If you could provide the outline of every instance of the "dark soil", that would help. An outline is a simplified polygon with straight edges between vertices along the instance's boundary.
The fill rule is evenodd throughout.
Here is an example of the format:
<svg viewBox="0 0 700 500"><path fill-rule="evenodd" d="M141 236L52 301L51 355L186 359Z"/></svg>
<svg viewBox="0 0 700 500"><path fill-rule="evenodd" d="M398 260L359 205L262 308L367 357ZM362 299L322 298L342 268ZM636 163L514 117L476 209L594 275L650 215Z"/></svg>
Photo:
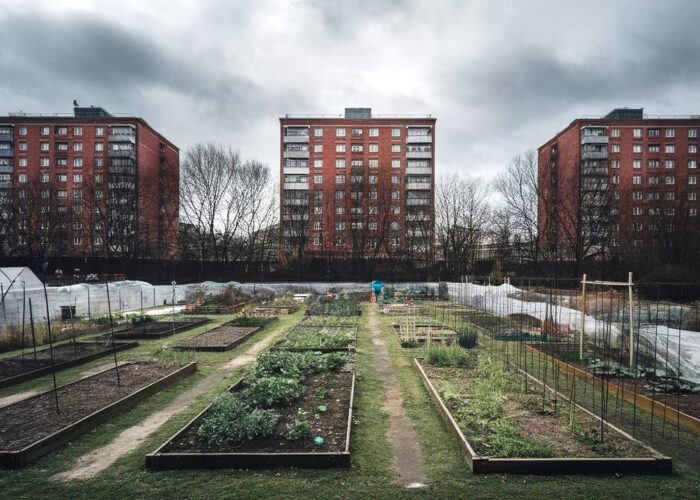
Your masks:
<svg viewBox="0 0 700 500"><path fill-rule="evenodd" d="M0 360L0 379L7 378L39 369L51 366L50 350L42 348L41 350L37 350L37 358L35 362L33 351L30 349L25 350L25 355L6 358ZM111 343L107 343L103 342L99 343L78 342L59 345L53 348L54 365L69 361L101 351L108 351L112 348Z"/></svg>
<svg viewBox="0 0 700 500"><path fill-rule="evenodd" d="M233 326L225 324L210 331L180 342L174 345L178 348L201 348L205 347L218 348L224 348L244 337L245 337L260 329L260 326Z"/></svg>
<svg viewBox="0 0 700 500"><path fill-rule="evenodd" d="M119 339L140 338L147 338L149 337L158 338L171 335L187 329L203 324L205 320L198 318L192 320L166 321L156 321L144 324L114 333L115 338ZM100 339L109 339L109 334L97 337Z"/></svg>
<svg viewBox="0 0 700 500"><path fill-rule="evenodd" d="M268 453L283 452L287 453L302 452L340 452L345 450L352 378L352 373L348 372L324 373L315 375L306 380L307 391L304 397L288 407L276 409L280 417L275 434L271 437L236 443L220 447L210 446L199 441L196 434L199 422L195 422L189 428L164 448L163 453ZM308 412L307 417L311 423L311 436L294 442L286 438L286 424L296 415L299 408ZM324 445L315 445L312 440L316 436L324 437ZM328 410L322 414L318 412L318 405L325 405ZM319 418L314 418L317 413Z"/></svg>
<svg viewBox="0 0 700 500"><path fill-rule="evenodd" d="M149 362L137 362L120 366L119 371L121 387L117 386L117 378L114 368L101 373L58 388L58 402L60 413L57 415L54 392L50 391L0 409L0 450L6 451L19 450L113 403L179 369L182 365L164 364Z"/></svg>

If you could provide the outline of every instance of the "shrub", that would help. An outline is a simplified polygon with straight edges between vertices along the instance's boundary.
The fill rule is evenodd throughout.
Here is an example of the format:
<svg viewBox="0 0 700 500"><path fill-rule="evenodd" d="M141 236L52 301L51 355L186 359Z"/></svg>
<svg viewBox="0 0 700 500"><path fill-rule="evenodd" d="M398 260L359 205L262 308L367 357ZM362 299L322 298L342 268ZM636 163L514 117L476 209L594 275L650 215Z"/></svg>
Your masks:
<svg viewBox="0 0 700 500"><path fill-rule="evenodd" d="M150 323L154 321L154 317L147 315L137 315L131 317L131 322L133 326L137 326L146 324Z"/></svg>
<svg viewBox="0 0 700 500"><path fill-rule="evenodd" d="M290 422L286 424L287 430L287 439L296 441L310 436L311 432L311 426L309 421L306 417L308 412L300 408L299 408L295 417L292 418Z"/></svg>
<svg viewBox="0 0 700 500"><path fill-rule="evenodd" d="M297 378L290 378L282 376L267 376L252 381L241 393L241 398L250 405L259 407L268 408L287 405L302 396L305 391L305 386L299 384Z"/></svg>
<svg viewBox="0 0 700 500"><path fill-rule="evenodd" d="M467 349L471 349L477 347L477 336L476 332L471 331L467 330L458 334L458 338L457 340L460 347Z"/></svg>
<svg viewBox="0 0 700 500"><path fill-rule="evenodd" d="M230 393L226 393L215 401L207 415L202 421L197 431L197 439L211 445L221 445L253 439L257 437L264 437L272 435L276 427L279 417L273 411L256 408L252 408Z"/></svg>
<svg viewBox="0 0 700 500"><path fill-rule="evenodd" d="M235 318L228 323L232 326L263 326L271 322L272 320L271 318L261 317L241 316L236 318Z"/></svg>
<svg viewBox="0 0 700 500"><path fill-rule="evenodd" d="M431 345L426 347L425 352L425 359L427 363L435 366L450 367L473 368L476 363L476 357L460 347L456 346Z"/></svg>

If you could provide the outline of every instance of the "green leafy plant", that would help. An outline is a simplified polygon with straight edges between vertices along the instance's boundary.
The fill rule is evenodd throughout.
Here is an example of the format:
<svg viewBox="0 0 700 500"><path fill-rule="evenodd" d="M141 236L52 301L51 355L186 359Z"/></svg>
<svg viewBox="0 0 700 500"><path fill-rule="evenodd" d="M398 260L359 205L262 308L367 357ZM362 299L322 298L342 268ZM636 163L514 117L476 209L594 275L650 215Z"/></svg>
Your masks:
<svg viewBox="0 0 700 500"><path fill-rule="evenodd" d="M241 398L247 403L252 406L267 408L287 405L302 396L305 391L305 386L299 384L297 379L280 376L267 376L252 381L241 393Z"/></svg>
<svg viewBox="0 0 700 500"><path fill-rule="evenodd" d="M307 417L308 412L300 408L299 408L296 415L286 424L287 430L287 439L295 441L305 438L310 436L311 425Z"/></svg>
<svg viewBox="0 0 700 500"><path fill-rule="evenodd" d="M272 435L276 427L279 417L272 411L251 407L232 394L226 393L217 399L197 429L197 438L201 441L210 445L223 445Z"/></svg>

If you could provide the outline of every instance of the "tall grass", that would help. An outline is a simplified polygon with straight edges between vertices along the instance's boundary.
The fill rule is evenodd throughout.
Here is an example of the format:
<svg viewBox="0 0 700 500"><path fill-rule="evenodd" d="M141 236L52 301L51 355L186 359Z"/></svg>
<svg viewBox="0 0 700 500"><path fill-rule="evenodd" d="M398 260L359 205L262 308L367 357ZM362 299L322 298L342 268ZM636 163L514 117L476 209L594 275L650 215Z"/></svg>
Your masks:
<svg viewBox="0 0 700 500"><path fill-rule="evenodd" d="M425 359L427 363L435 366L448 367L472 368L476 366L476 356L462 348L455 345L437 345L433 344L425 347Z"/></svg>

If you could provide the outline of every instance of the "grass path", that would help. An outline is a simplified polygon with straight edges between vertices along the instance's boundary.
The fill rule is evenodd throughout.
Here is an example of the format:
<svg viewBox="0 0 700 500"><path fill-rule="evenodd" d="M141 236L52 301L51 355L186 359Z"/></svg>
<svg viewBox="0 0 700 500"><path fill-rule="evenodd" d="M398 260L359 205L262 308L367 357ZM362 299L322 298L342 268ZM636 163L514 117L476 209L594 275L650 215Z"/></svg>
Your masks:
<svg viewBox="0 0 700 500"><path fill-rule="evenodd" d="M369 306L367 323L374 344L376 348L373 359L373 363L379 379L383 384L385 392L383 409L389 416L389 427L387 437L393 453L393 466L398 476L396 482L402 486L414 488L419 487L425 487L427 482L426 469L418 436L411 420L407 415L404 405L403 398L387 347L380 337L380 325L378 320L376 307Z"/></svg>

